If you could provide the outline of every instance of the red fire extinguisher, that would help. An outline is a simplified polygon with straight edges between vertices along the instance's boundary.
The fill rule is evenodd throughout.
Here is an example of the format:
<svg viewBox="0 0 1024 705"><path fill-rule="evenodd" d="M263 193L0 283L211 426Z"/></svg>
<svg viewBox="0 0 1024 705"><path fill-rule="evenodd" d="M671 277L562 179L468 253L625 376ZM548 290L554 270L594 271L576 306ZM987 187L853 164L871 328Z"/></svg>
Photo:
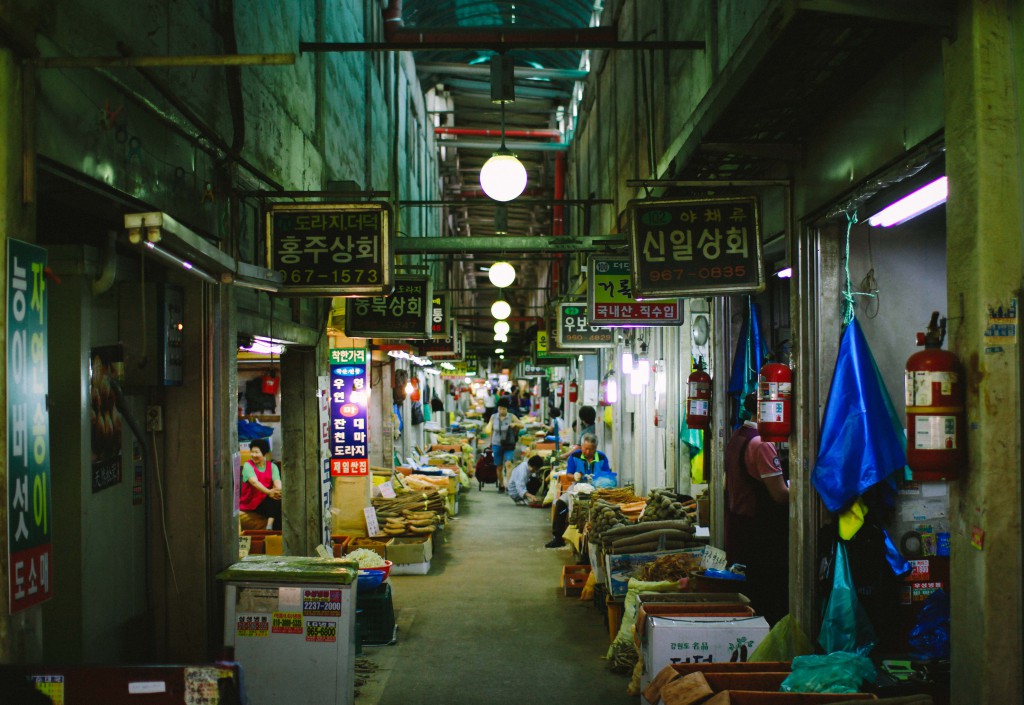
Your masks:
<svg viewBox="0 0 1024 705"><path fill-rule="evenodd" d="M559 398L564 398L564 382L559 381L556 387L556 393Z"/></svg>
<svg viewBox="0 0 1024 705"><path fill-rule="evenodd" d="M687 383L686 418L686 424L689 429L708 430L710 422L711 378L705 370L704 356L700 356L696 364L696 369L689 375Z"/></svg>
<svg viewBox="0 0 1024 705"><path fill-rule="evenodd" d="M939 313L933 311L927 332L917 334L917 345L926 348L911 355L906 364L905 377L906 422L908 439L906 456L915 480L955 479L960 469L966 463L964 381L964 374L958 358L951 352L940 349L946 331L946 318L939 319Z"/></svg>
<svg viewBox="0 0 1024 705"><path fill-rule="evenodd" d="M792 416L792 375L789 366L781 363L770 362L762 366L759 375L758 410L758 428L762 441L786 442L791 432Z"/></svg>
<svg viewBox="0 0 1024 705"><path fill-rule="evenodd" d="M576 380L573 380L569 385L569 402L573 403L577 402L578 398L578 386Z"/></svg>

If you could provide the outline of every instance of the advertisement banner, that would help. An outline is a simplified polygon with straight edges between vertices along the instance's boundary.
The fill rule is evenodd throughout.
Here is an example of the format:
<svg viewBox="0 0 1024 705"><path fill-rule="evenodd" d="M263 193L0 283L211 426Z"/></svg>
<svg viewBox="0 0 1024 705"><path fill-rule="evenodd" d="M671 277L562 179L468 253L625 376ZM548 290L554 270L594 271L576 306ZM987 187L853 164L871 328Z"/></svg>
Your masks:
<svg viewBox="0 0 1024 705"><path fill-rule="evenodd" d="M52 568L49 418L47 405L48 385L47 299L44 272L47 262L46 249L11 239L7 251L7 407L8 411L7 446L8 585L10 613L15 613L51 598Z"/></svg>
<svg viewBox="0 0 1024 705"><path fill-rule="evenodd" d="M330 475L335 476L364 476L369 474L367 421L367 405L369 392L368 371L370 360L368 351L363 348L330 349L329 358L330 376Z"/></svg>

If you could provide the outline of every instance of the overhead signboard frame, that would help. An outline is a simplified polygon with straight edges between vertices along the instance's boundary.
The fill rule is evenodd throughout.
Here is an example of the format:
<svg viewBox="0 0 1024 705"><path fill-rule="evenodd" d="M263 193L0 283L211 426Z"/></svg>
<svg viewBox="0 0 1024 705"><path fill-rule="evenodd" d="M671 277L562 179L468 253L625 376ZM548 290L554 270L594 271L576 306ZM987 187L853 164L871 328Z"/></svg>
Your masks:
<svg viewBox="0 0 1024 705"><path fill-rule="evenodd" d="M587 280L587 317L592 324L608 327L651 327L680 325L683 321L684 309L683 301L678 298L638 300L632 296L631 261L629 257L600 254L593 254L588 257Z"/></svg>
<svg viewBox="0 0 1024 705"><path fill-rule="evenodd" d="M391 292L393 284L393 255L394 221L389 204L376 202L326 203L271 204L266 211L265 240L268 267L284 276L279 293L283 295L350 296L385 295Z"/></svg>
<svg viewBox="0 0 1024 705"><path fill-rule="evenodd" d="M449 293L435 293L432 295L431 318L431 337L435 339L446 339L454 336L455 323L450 313L450 302Z"/></svg>
<svg viewBox="0 0 1024 705"><path fill-rule="evenodd" d="M764 286L764 272L761 242L759 203L756 196L676 200L632 200L629 205L632 295L641 298L672 296L693 297L759 292Z"/></svg>
<svg viewBox="0 0 1024 705"><path fill-rule="evenodd" d="M349 337L362 338L397 338L411 340L429 339L431 335L431 319L432 283L427 276L403 276L395 278L394 290L390 296L361 297L346 299L345 335Z"/></svg>
<svg viewBox="0 0 1024 705"><path fill-rule="evenodd" d="M555 319L557 347L566 350L609 348L615 346L615 332L613 328L591 325L588 319L586 302L562 302L556 305L555 314Z"/></svg>

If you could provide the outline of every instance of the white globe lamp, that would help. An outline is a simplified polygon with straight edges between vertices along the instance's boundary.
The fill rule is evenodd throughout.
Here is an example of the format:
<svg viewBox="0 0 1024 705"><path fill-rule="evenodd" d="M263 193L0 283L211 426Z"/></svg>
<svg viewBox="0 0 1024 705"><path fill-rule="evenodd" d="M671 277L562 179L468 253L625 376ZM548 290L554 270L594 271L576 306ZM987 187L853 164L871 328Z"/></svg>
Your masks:
<svg viewBox="0 0 1024 705"><path fill-rule="evenodd" d="M516 273L514 267L509 263L504 261L500 261L493 264L488 271L488 278L493 285L499 288L505 288L509 286L514 282Z"/></svg>
<svg viewBox="0 0 1024 705"><path fill-rule="evenodd" d="M503 320L508 318L511 313L511 308L509 303L505 300L499 299L493 303L490 310L493 317L498 320Z"/></svg>
<svg viewBox="0 0 1024 705"><path fill-rule="evenodd" d="M513 200L522 194L527 184L528 179L526 169L516 156L506 150L499 150L482 166L480 173L480 185L484 192L491 198L497 201L506 202Z"/></svg>
<svg viewBox="0 0 1024 705"><path fill-rule="evenodd" d="M507 335L510 330L510 326L508 322L502 320L498 320L494 325L494 329L495 333L502 335Z"/></svg>

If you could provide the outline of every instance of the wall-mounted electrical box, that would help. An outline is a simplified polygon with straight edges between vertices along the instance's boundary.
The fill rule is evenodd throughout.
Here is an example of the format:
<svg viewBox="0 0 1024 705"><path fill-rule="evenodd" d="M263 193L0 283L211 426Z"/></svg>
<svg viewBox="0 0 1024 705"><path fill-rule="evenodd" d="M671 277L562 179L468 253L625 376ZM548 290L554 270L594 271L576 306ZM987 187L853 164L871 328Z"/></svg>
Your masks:
<svg viewBox="0 0 1024 705"><path fill-rule="evenodd" d="M164 283L124 283L119 286L119 329L124 351L125 384L129 386L174 386L183 384L184 346L184 294L180 287Z"/></svg>

